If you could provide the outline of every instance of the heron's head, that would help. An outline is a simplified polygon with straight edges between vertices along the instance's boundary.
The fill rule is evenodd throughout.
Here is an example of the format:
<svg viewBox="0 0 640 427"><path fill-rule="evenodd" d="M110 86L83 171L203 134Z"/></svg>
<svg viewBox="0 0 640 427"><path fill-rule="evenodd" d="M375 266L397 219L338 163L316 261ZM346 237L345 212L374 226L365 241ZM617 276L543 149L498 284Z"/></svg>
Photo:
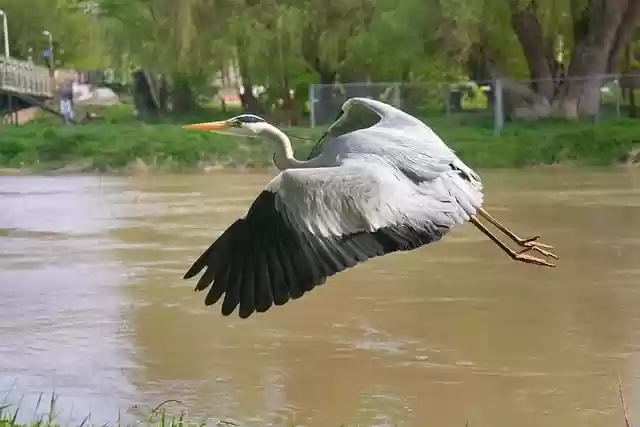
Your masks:
<svg viewBox="0 0 640 427"><path fill-rule="evenodd" d="M253 114L242 114L223 121L206 122L191 124L183 126L184 129L195 130L201 130L220 133L228 134L236 136L256 136L268 128L273 127L263 119Z"/></svg>

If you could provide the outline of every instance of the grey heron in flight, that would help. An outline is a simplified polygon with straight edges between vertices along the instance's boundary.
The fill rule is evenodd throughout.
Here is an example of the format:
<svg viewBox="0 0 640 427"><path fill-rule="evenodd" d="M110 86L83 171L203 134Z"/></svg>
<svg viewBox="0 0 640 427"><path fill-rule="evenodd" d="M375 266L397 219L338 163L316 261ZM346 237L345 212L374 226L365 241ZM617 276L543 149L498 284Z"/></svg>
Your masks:
<svg viewBox="0 0 640 427"><path fill-rule="evenodd" d="M224 121L190 124L183 128L265 137L275 143L274 163L282 171L269 182L253 202L245 216L235 221L197 259L183 277L189 279L204 271L195 288L201 292L212 285L205 298L206 306L214 304L224 296L221 309L223 315L228 316L239 306L239 316L243 318L300 297L325 282L328 277L372 258L399 251L408 251L439 240L457 224L469 221L514 260L553 268L551 263L526 253L532 250L557 259L556 255L545 250L553 247L536 242L538 237L520 238L483 209L483 187L480 177L459 159L449 147L422 121L388 104L365 98L350 98L343 104L340 115L321 138L305 161L295 159L289 138L280 130L256 115L244 114ZM478 215L492 224L523 249L515 252L478 220Z"/></svg>

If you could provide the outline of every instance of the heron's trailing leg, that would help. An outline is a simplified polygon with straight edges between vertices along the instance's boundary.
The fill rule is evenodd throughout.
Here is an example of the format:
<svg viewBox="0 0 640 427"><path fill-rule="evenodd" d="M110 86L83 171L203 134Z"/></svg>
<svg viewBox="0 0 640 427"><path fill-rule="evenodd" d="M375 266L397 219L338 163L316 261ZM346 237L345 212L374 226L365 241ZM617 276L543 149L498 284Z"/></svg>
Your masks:
<svg viewBox="0 0 640 427"><path fill-rule="evenodd" d="M484 218L504 233L520 246L525 248L519 252L523 253L531 250L535 250L545 256L558 259L558 256L544 249L553 249L553 246L547 245L537 242L539 236L523 239L501 224L501 223L482 208L477 209L478 214Z"/></svg>
<svg viewBox="0 0 640 427"><path fill-rule="evenodd" d="M522 253L523 252L518 253L511 249L482 224L475 216L471 216L470 222L472 223L481 231L495 243L506 253L514 260L533 264L551 267L555 267L555 265L548 262L544 260Z"/></svg>

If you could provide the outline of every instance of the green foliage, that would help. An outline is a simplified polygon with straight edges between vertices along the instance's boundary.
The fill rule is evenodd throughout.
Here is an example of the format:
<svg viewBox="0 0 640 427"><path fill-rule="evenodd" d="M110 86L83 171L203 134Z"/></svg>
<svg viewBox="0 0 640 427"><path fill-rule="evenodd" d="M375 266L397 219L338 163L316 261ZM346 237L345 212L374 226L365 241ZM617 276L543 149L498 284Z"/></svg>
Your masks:
<svg viewBox="0 0 640 427"><path fill-rule="evenodd" d="M211 22L212 12L213 2L202 0L169 1L165 0L102 0L98 2L105 39L111 48L110 53L121 61L126 57L132 62L155 71L170 75L185 74L198 74L202 69L211 70L222 63L217 62L221 55L220 51L224 46L223 36L227 26L216 25L216 21Z"/></svg>
<svg viewBox="0 0 640 427"><path fill-rule="evenodd" d="M453 0L99 0L92 1L64 0L3 0L2 7L10 16L10 36L15 55L24 57L31 46L36 58L48 43L41 30L47 29L53 33L57 60L61 66L88 68L100 66L115 69L118 76L129 76L133 69L142 68L165 76L173 90L173 109L191 108L190 100L205 102L217 92L221 83L219 78L239 74L245 84L260 87L259 107L267 113L288 110L293 120L304 111L309 85L315 83L378 81L420 81L459 82L480 74L487 78L489 67L512 77L526 79L531 73L520 42L513 29L514 5L534 10L534 21L539 21L541 34L536 43L544 45L542 62L549 60L549 55L568 58L576 44L574 23L594 0Z"/></svg>
<svg viewBox="0 0 640 427"><path fill-rule="evenodd" d="M271 148L265 142L255 139L245 139L204 132L186 131L176 124L100 123L78 126L66 126L52 127L48 124L32 124L14 128L3 129L3 142L0 146L0 160L5 167L29 167L39 169L50 169L77 162L89 161L88 170L113 171L121 170L139 157L153 168L164 169L192 170L204 165L245 163L251 166L262 167L268 166L271 161ZM296 143L296 150L308 151L310 142Z"/></svg>
<svg viewBox="0 0 640 427"><path fill-rule="evenodd" d="M151 410L149 416L132 424L124 424L119 416L113 423L107 423L100 426L105 427L110 425L117 427L205 427L209 425L214 426L239 426L239 424L225 420L221 420L215 423L189 417L185 410L180 411L178 415L174 415L161 406L166 403L173 402L179 403L179 401L169 400L160 404L158 407ZM17 422L17 417L20 408L13 408L8 405L0 405L0 427L70 427L69 423L59 422L56 418L56 396L52 395L51 402L46 414L27 422ZM90 415L89 414L78 427L98 427L90 421ZM37 405L40 406L42 395ZM338 427L348 427L343 424ZM293 423L290 427L297 427Z"/></svg>
<svg viewBox="0 0 640 427"><path fill-rule="evenodd" d="M300 109L305 101L309 84L318 82L321 75L359 81L368 78L375 80L459 80L463 75L458 53L469 43L465 26L469 17L463 17L452 8L440 7L440 1L405 0L400 2L388 0L314 0L310 1L290 0L218 0L187 0L179 2L164 0L99 0L101 24L113 63L118 69L127 70L134 65L165 74L174 83L179 79L189 78L189 84L198 91L214 83L214 75L219 70L226 72L231 64L238 65L241 76L250 78L252 83L265 86L264 107L274 110L291 89L297 91L293 101ZM464 39L462 43L443 43L436 29L445 13L455 36Z"/></svg>
<svg viewBox="0 0 640 427"><path fill-rule="evenodd" d="M40 413L40 408L47 403L43 403L43 395L41 394L39 398L31 421L23 422L18 422L18 416L21 415L21 405L14 406L6 404L0 404L0 427L56 427L69 426L70 423L58 420L57 399L57 395L52 394L44 413ZM151 410L146 418L137 421L133 424L124 424L119 416L113 423L108 423L101 426L103 427L110 425L117 427L139 426L152 427L205 427L208 423L204 420L189 419L185 410L180 411L179 415L172 415L163 406L170 402L181 403L178 401L168 400L163 402L155 408ZM85 427L96 426L91 421L91 416L89 413L80 424L79 427ZM220 425L226 424L231 425L237 424L222 421L215 424Z"/></svg>
<svg viewBox="0 0 640 427"><path fill-rule="evenodd" d="M273 149L267 141L251 138L246 139L205 132L186 131L175 123L142 124L128 121L114 124L106 122L79 126L65 126L53 127L46 122L2 129L3 142L0 146L0 166L49 170L81 163L86 170L109 171L121 171L138 158L155 170L194 171L209 165L263 167L271 166ZM621 121L595 125L586 122L570 123L559 121L542 122L534 124L514 124L507 126L501 137L495 137L490 128L471 124L454 125L449 119L439 118L426 121L469 165L476 168L519 167L570 162L589 165L610 165L623 161L636 144L640 144L640 123L636 121ZM292 138L297 158L305 158L324 129L291 128L284 131L293 136L300 136L311 140ZM200 118L192 117L190 121L196 121Z"/></svg>
<svg viewBox="0 0 640 427"><path fill-rule="evenodd" d="M48 48L48 38L42 34L46 30L52 32L56 63L57 67L75 66L81 68L88 68L106 66L103 45L100 32L99 24L94 15L85 12L85 2L74 0L2 0L0 7L7 13L8 21L11 56L26 58L31 48L34 61L44 65L43 51Z"/></svg>
<svg viewBox="0 0 640 427"><path fill-rule="evenodd" d="M442 131L443 138L456 150L457 154L473 167L497 168L506 167L520 167L569 163L593 166L601 166L612 165L626 161L628 155L634 147L640 145L640 122L631 120L620 121L595 125L589 122L546 121L527 124L508 125L500 137L493 137L491 129L471 133L469 128L460 127Z"/></svg>

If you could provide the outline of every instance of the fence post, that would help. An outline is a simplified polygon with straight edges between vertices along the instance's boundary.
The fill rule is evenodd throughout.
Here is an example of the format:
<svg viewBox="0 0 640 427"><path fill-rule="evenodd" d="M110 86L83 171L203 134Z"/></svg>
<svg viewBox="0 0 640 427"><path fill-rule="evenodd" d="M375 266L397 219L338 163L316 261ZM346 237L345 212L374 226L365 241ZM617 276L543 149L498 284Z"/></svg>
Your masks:
<svg viewBox="0 0 640 427"><path fill-rule="evenodd" d="M447 83L443 85L442 94L444 102L445 110L445 114L447 117L451 116L451 98L450 100L451 93L451 89L450 84Z"/></svg>
<svg viewBox="0 0 640 427"><path fill-rule="evenodd" d="M8 58L4 58L2 62L2 79L0 79L0 88L7 90L8 85L7 80L8 71L7 73L8 63Z"/></svg>
<svg viewBox="0 0 640 427"><path fill-rule="evenodd" d="M9 120L9 124L13 124L13 98L11 90L7 91L7 97Z"/></svg>
<svg viewBox="0 0 640 427"><path fill-rule="evenodd" d="M599 124L601 120L602 109L603 105L602 86L602 81L598 76L596 86L597 86L598 94L598 107L596 112L592 119L593 123L595 124ZM594 84L590 79L587 84Z"/></svg>
<svg viewBox="0 0 640 427"><path fill-rule="evenodd" d="M400 83L395 83L394 86L394 103L397 109L398 108L402 108L402 101L400 89Z"/></svg>
<svg viewBox="0 0 640 427"><path fill-rule="evenodd" d="M494 136L500 136L503 129L504 123L503 93L503 89L502 80L499 78L494 80Z"/></svg>
<svg viewBox="0 0 640 427"><path fill-rule="evenodd" d="M620 119L622 114L621 113L621 106L622 90L620 82L622 76L618 75L615 80L616 88L616 109L617 119Z"/></svg>
<svg viewBox="0 0 640 427"><path fill-rule="evenodd" d="M310 126L311 128L315 128L316 124L315 107L315 84L311 84L309 87L308 98L309 106L310 122Z"/></svg>

